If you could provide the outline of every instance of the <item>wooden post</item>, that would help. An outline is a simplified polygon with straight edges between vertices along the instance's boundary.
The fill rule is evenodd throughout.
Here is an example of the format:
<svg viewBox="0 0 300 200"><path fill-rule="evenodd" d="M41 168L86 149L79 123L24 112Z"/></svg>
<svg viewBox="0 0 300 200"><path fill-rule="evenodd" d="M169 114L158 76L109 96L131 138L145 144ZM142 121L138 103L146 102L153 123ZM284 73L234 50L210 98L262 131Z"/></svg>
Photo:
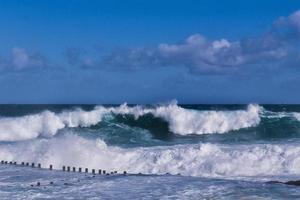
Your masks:
<svg viewBox="0 0 300 200"><path fill-rule="evenodd" d="M88 173L88 168L85 168L85 173Z"/></svg>
<svg viewBox="0 0 300 200"><path fill-rule="evenodd" d="M101 174L102 172L102 170L100 168L98 171L98 174Z"/></svg>
<svg viewBox="0 0 300 200"><path fill-rule="evenodd" d="M38 168L41 168L41 164L39 162L38 164Z"/></svg>
<svg viewBox="0 0 300 200"><path fill-rule="evenodd" d="M33 164L32 162L31 167L34 168L35 166L34 162Z"/></svg>
<svg viewBox="0 0 300 200"><path fill-rule="evenodd" d="M50 163L49 169L52 170L53 167Z"/></svg>
<svg viewBox="0 0 300 200"><path fill-rule="evenodd" d="M65 166L64 167L63 165L62 170L65 171Z"/></svg>
<svg viewBox="0 0 300 200"><path fill-rule="evenodd" d="M78 169L79 174L80 173L82 172L82 168L80 166Z"/></svg>
<svg viewBox="0 0 300 200"><path fill-rule="evenodd" d="M128 173L125 171L122 173L125 175Z"/></svg>
<svg viewBox="0 0 300 200"><path fill-rule="evenodd" d="M73 168L73 172L76 172L76 168L74 166Z"/></svg>
<svg viewBox="0 0 300 200"><path fill-rule="evenodd" d="M70 166L68 166L67 169L68 172L70 172Z"/></svg>
<svg viewBox="0 0 300 200"><path fill-rule="evenodd" d="M95 169L92 169L92 174L95 174Z"/></svg>

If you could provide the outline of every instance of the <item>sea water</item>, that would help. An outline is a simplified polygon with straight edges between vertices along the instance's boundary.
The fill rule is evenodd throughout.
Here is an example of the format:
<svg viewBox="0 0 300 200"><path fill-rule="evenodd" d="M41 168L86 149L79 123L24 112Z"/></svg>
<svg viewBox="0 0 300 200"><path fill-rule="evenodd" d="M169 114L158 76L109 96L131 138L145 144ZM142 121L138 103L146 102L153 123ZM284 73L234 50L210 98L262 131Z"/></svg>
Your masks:
<svg viewBox="0 0 300 200"><path fill-rule="evenodd" d="M42 169L20 166L0 164L0 199L42 199L46 198L93 199L284 199L300 198L300 190L297 186L269 183L269 181L287 181L300 179L300 106L296 105L180 105L175 101L166 104L145 105L0 105L0 160L8 161L41 163L43 169L53 165L53 170ZM108 172L119 171L116 175L94 175L90 173L61 172L62 166L79 167L93 169L104 169ZM125 176L122 171L128 171Z"/></svg>

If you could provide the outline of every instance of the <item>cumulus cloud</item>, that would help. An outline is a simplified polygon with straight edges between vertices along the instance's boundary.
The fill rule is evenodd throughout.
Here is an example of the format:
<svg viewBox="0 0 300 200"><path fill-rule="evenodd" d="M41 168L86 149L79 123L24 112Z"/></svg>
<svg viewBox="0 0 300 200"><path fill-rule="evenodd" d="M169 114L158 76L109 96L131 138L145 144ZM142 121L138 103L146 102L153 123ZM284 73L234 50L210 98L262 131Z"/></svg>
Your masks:
<svg viewBox="0 0 300 200"><path fill-rule="evenodd" d="M95 66L94 60L86 55L87 54L85 50L81 48L66 48L64 52L64 56L66 59L68 64L72 66L79 66L85 68L90 68Z"/></svg>
<svg viewBox="0 0 300 200"><path fill-rule="evenodd" d="M300 9L289 16L287 17L281 17L273 23L273 27L272 32L278 37L283 40L290 41L296 40L299 39L300 35Z"/></svg>
<svg viewBox="0 0 300 200"><path fill-rule="evenodd" d="M9 57L5 59L5 58L0 59L0 67L2 71L6 70L7 71L21 71L29 69L44 68L49 65L48 64L47 59L39 53L35 53L29 52L26 50L22 48L18 47L14 47L13 49L12 47L11 53Z"/></svg>
<svg viewBox="0 0 300 200"><path fill-rule="evenodd" d="M182 42L175 44L169 44L163 43L154 48L141 48L127 49L115 51L103 58L102 65L111 68L129 70L136 70L141 68L150 67L148 68L167 66L176 67L181 66L187 68L190 72L197 73L218 73L229 72L252 68L276 68L286 66L294 66L300 61L299 52L299 44L298 44L300 37L300 10L288 16L280 18L274 22L269 31L256 38L249 38L233 41L223 38L216 40L210 40L200 34L195 34L188 37Z"/></svg>
<svg viewBox="0 0 300 200"><path fill-rule="evenodd" d="M69 66L75 66L86 69L92 69L133 71L147 68L150 69L164 67L181 67L187 70L193 74L224 73L238 72L248 70L267 69L271 70L286 67L299 67L300 59L299 45L300 41L300 10L285 17L281 17L274 21L268 30L260 36L255 38L246 38L233 41L226 38L210 39L200 34L193 34L180 42L172 44L164 43L159 44L155 47L145 47L126 49L116 49L104 55L99 53L91 54L83 49L79 48L69 48L64 51L64 56ZM6 57L0 57L0 71L22 71L30 69L42 69L49 66L48 61L44 56L39 53L29 51L19 47L14 47L11 51L10 55Z"/></svg>
<svg viewBox="0 0 300 200"><path fill-rule="evenodd" d="M25 68L29 65L29 56L25 50L20 48L13 48L12 51L12 63L16 69L20 69Z"/></svg>

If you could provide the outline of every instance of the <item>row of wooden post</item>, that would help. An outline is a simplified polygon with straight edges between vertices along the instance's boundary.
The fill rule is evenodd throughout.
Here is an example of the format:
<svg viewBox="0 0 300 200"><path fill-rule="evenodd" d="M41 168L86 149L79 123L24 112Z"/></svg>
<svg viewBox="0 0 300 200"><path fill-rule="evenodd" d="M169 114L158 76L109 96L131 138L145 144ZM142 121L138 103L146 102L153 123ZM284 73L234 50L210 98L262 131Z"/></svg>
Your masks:
<svg viewBox="0 0 300 200"><path fill-rule="evenodd" d="M62 169L62 171L66 171L71 172L71 167L69 166L65 167L67 166L63 166ZM98 172L98 174L102 174L106 175L104 174L108 175L109 173L106 172L106 170L99 169ZM81 172L83 171L81 167L79 167L77 172ZM72 172L76 172L76 168L74 167L72 167ZM92 169L92 174L96 174L96 170L94 169ZM88 168L85 168L85 173L88 173L89 172ZM115 174L119 173L116 171L114 171L110 173L111 174ZM127 174L126 170L125 172L124 170L123 174Z"/></svg>
<svg viewBox="0 0 300 200"><path fill-rule="evenodd" d="M35 163L31 162L33 163L25 162L21 162L20 166L31 166L33 168L35 167ZM18 165L17 162L10 161L10 162L2 160L1 163L2 164ZM63 166L62 169L62 171L66 171L69 172L71 171L71 167L69 166ZM106 170L99 169L98 172L98 174L110 175L106 172ZM54 165L50 164L48 169L51 170L53 170L53 166ZM81 173L83 168L79 167L77 172ZM72 172L76 172L76 167L72 167ZM96 170L94 169L92 169L92 174L96 174ZM42 168L40 163L38 163L37 166L37 168ZM111 174L116 174L119 172L115 171L114 171L110 173ZM87 173L89 172L88 168L85 168L85 173ZM127 173L128 172L124 171L123 174L126 175Z"/></svg>

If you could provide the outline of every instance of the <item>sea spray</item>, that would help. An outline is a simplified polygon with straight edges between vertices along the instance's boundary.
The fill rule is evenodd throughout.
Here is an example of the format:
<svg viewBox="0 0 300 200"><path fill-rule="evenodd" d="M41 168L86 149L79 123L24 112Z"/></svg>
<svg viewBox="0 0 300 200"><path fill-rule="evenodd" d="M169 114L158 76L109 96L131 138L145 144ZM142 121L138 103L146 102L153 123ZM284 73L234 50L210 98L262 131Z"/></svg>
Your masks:
<svg viewBox="0 0 300 200"><path fill-rule="evenodd" d="M159 174L171 173L172 174L181 174L187 176L212 177L231 177L231 178L243 176L247 177L256 176L286 175L299 174L300 157L299 159L300 147L296 144L263 144L235 145L213 144L209 143L192 145L190 144L170 146L162 146L152 147L122 148L114 146L107 146L105 142L99 139L95 140L88 140L78 136L70 134L49 139L39 139L15 143L14 145L4 144L0 145L0 160L7 160L36 162L46 166L53 164L54 168L60 169L62 165L115 170L128 171L132 173Z"/></svg>

